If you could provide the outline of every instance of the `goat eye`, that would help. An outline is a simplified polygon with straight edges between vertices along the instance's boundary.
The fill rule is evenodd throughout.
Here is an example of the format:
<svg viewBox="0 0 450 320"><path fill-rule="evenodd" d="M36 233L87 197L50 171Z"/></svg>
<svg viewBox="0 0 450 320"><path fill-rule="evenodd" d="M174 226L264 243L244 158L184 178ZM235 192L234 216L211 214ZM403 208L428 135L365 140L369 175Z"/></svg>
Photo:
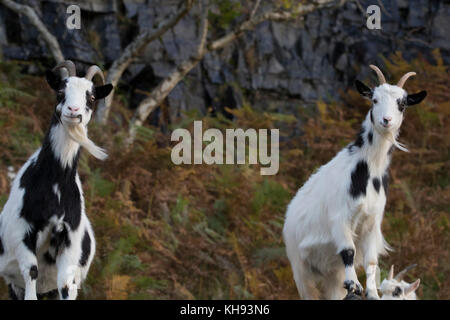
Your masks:
<svg viewBox="0 0 450 320"><path fill-rule="evenodd" d="M403 290L399 287L396 287L393 293L393 296L400 296L400 295L402 291Z"/></svg>
<svg viewBox="0 0 450 320"><path fill-rule="evenodd" d="M373 99L373 103L376 104L377 104L378 100L377 99Z"/></svg>
<svg viewBox="0 0 450 320"><path fill-rule="evenodd" d="M406 106L405 101L403 100L398 100L398 107L400 112L403 112Z"/></svg>

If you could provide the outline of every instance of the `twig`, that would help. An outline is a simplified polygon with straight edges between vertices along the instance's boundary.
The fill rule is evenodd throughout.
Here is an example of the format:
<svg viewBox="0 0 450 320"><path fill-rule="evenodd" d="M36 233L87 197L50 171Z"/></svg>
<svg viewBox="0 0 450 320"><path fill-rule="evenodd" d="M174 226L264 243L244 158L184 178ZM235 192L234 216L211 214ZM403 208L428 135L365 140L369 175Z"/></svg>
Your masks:
<svg viewBox="0 0 450 320"><path fill-rule="evenodd" d="M160 24L156 30L145 31L138 35L123 51L120 57L114 61L108 72L106 79L106 83L111 83L115 88L123 73L133 61L148 44L154 40L160 37L179 22L190 10L196 0L185 0L184 8L181 9L169 19ZM96 115L96 120L101 123L105 124L108 118L112 101L113 100L114 90L112 91L104 101L99 103L98 109Z"/></svg>
<svg viewBox="0 0 450 320"><path fill-rule="evenodd" d="M22 5L10 0L0 0L3 5L20 15L24 15L28 18L30 22L38 31L42 36L47 45L50 52L56 61L58 63L64 61L64 57L58 42L56 38L47 28L36 13L34 9L27 5Z"/></svg>

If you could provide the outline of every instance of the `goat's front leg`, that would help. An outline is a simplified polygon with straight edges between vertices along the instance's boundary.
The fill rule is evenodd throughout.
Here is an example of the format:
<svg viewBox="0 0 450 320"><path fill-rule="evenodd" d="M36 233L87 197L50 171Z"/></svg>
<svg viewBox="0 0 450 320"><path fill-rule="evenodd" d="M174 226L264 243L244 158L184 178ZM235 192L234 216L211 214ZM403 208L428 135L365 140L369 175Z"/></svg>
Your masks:
<svg viewBox="0 0 450 320"><path fill-rule="evenodd" d="M358 280L354 265L355 249L355 245L352 238L352 233L349 227L344 222L340 221L334 225L333 230L333 236L336 243L337 248L338 248L337 252L340 256L344 265L345 269L345 277L344 286L349 292L353 292L359 295L361 295L363 291L363 288Z"/></svg>
<svg viewBox="0 0 450 320"><path fill-rule="evenodd" d="M339 253L341 257L344 264L345 270L345 277L344 286L349 292L353 292L358 295L361 295L363 291L363 288L357 278L356 271L354 265L354 261L355 251L354 246L346 249L342 249Z"/></svg>
<svg viewBox="0 0 450 320"><path fill-rule="evenodd" d="M73 258L79 259L79 250L71 250L68 248L66 248L61 255L57 261L57 283L59 295L61 300L75 300L78 294L78 290L81 284L80 269L78 265L78 261Z"/></svg>
<svg viewBox="0 0 450 320"><path fill-rule="evenodd" d="M24 300L37 300L36 283L38 276L38 267L36 255L28 248L28 246L23 243L17 247L17 259L21 273L23 277L25 285L25 291Z"/></svg>
<svg viewBox="0 0 450 320"><path fill-rule="evenodd" d="M364 265L366 276L366 294L367 298L372 300L376 300L380 299L378 293L377 289L376 276L378 264L378 257L377 246L380 241L382 242L382 239L379 239L380 235L377 234L377 230L374 226L362 241L362 245L364 252Z"/></svg>

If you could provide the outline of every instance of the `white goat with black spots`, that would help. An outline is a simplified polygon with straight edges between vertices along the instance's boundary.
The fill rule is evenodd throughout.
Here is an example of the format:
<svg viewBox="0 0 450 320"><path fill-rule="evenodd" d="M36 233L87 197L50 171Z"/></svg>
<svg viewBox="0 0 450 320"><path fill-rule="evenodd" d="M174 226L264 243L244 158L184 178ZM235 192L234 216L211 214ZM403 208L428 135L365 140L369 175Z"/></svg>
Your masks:
<svg viewBox="0 0 450 320"><path fill-rule="evenodd" d="M407 78L415 74L411 72L404 75L396 85L387 84L381 71L376 66L370 65L378 74L380 85L372 89L357 80L356 87L363 96L372 101L372 106L363 123L362 128L356 140L338 153L331 161L319 168L299 190L287 209L283 233L287 253L300 296L305 299L343 299L346 294L344 286L359 294L363 291L356 274L355 268L363 264L366 274L366 293L368 299L379 299L375 280L379 254L385 253L388 246L381 233L381 226L386 200L388 180L388 170L393 146L405 150L396 140L407 107L421 102L427 96L425 91L410 95L402 88ZM322 283L322 290L317 286Z"/></svg>
<svg viewBox="0 0 450 320"><path fill-rule="evenodd" d="M418 288L420 284L420 278L410 284L403 280L404 275L411 269L417 265L412 265L406 268L396 275L394 277L394 265L392 265L389 273L388 277L382 281L379 289L382 295L381 300L418 300L415 292Z"/></svg>
<svg viewBox="0 0 450 320"><path fill-rule="evenodd" d="M57 103L52 119L41 148L32 155L15 176L9 197L0 216L0 274L7 282L11 299L36 299L40 296L55 298L59 295L60 299L75 299L81 283L86 277L95 252L95 243L93 230L86 215L82 187L77 170L81 145L100 160L106 158L106 154L87 137L87 125L92 116L95 100L103 98L111 92L112 85L93 86L92 78L98 74L104 82L102 71L96 66L90 66L84 78L77 77L74 63L66 60L45 74L50 87L56 91ZM67 69L69 76L63 79L52 73L63 68Z"/></svg>

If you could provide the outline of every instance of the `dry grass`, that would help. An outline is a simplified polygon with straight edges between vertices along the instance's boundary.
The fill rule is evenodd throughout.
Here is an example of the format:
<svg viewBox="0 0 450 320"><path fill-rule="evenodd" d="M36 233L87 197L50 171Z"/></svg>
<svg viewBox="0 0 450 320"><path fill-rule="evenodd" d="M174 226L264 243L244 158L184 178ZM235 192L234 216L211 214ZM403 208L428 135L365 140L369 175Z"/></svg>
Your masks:
<svg viewBox="0 0 450 320"><path fill-rule="evenodd" d="M98 250L87 281L82 291L82 297L88 299L296 299L297 295L282 241L281 232L286 205L315 168L330 160L336 152L353 139L369 107L355 91L343 93L345 103L328 104L318 101L315 111L298 106L298 117L303 124L302 135L296 134L296 118L254 111L248 107L233 112L236 119L230 121L221 117L202 117L204 127L281 128L280 171L277 176L261 177L257 166L242 165L236 166L174 166L170 159L170 135L162 133L159 129L147 127L140 131L139 139L130 151L124 151L122 144L130 114L124 106L126 102L116 101L110 126L106 128L91 127L90 133L94 141L108 149L111 156L104 164L84 154L80 166L80 172L85 190L87 211L95 229ZM450 298L449 249L449 117L448 68L438 59L432 66L420 58L407 65L398 55L388 63L389 79L398 79L404 71L415 70L419 75L408 81L407 88L411 91L426 89L429 95L424 103L407 111L400 140L408 145L410 154L395 151L391 171L392 179L383 227L384 234L395 251L381 260L384 275L392 262L400 268L413 262L420 266L412 271L409 280L419 276L422 281L418 296L424 299L446 299ZM40 143L53 108L54 98L41 77L13 76L15 65L3 63L0 68L0 168L0 208L6 200L10 188L5 168L11 164L17 170ZM192 112L176 125L192 129L192 120L201 118ZM6 298L6 289L2 283L0 298Z"/></svg>

